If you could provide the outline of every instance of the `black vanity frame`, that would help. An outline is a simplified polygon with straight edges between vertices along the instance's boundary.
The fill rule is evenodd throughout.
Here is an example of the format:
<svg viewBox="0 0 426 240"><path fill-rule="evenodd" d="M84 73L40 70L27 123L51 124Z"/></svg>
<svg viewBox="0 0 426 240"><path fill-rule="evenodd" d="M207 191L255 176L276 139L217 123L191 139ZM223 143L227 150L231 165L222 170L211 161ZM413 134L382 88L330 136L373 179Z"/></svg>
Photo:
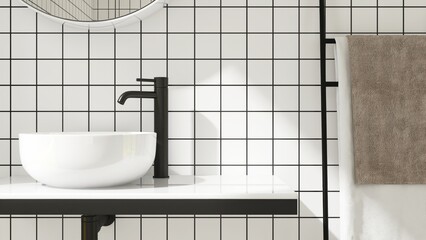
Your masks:
<svg viewBox="0 0 426 240"><path fill-rule="evenodd" d="M97 240L100 229L113 223L115 219L115 215L124 214L174 214L181 215L188 214L192 215L213 214L252 214L250 215L266 214L297 215L298 199L58 199L0 199L0 214L15 215L38 214L36 215L53 214L83 214L81 218L81 240Z"/></svg>
<svg viewBox="0 0 426 240"><path fill-rule="evenodd" d="M323 206L323 240L329 240L329 226L328 203L328 154L327 121L327 87L338 87L338 82L327 81L326 74L326 46L329 44L336 44L335 39L326 39L326 0L319 0L320 22L320 74L321 96L321 130L322 152L322 184Z"/></svg>
<svg viewBox="0 0 426 240"><path fill-rule="evenodd" d="M165 214L174 214L183 215L188 214L192 215L197 214L270 214L293 215L297 214L297 199L24 199L0 199L0 214L25 214L47 214L51 215L56 214L75 214L98 215L140 214L154 214L158 215Z"/></svg>

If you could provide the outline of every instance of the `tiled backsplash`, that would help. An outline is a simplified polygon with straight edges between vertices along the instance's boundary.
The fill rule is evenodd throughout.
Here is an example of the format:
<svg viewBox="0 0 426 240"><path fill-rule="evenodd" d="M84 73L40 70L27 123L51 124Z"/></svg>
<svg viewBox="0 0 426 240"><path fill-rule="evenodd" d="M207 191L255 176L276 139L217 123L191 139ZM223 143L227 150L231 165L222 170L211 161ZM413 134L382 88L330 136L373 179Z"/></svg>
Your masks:
<svg viewBox="0 0 426 240"><path fill-rule="evenodd" d="M140 77L169 76L170 171L175 174L251 174L274 174L280 176L300 194L300 214L296 216L120 216L114 226L103 228L100 239L289 239L322 240L322 193L320 124L319 49L319 27L318 0L170 0L169 6L141 22L109 29L82 29L53 22L25 7L17 0L0 0L0 177L25 174L19 160L18 137L19 132L80 131L153 131L152 102L131 100L123 106L116 103L117 97L124 91L142 88L134 79ZM330 36L351 34L406 33L424 33L426 29L426 3L413 0L371 1L361 0L328 0L327 20ZM0 216L0 239L39 239L43 240L80 239L79 216ZM338 201L338 175L335 89L329 89L328 107L329 137L329 203L330 239L338 239L339 216ZM332 47L329 48L329 76L333 76Z"/></svg>

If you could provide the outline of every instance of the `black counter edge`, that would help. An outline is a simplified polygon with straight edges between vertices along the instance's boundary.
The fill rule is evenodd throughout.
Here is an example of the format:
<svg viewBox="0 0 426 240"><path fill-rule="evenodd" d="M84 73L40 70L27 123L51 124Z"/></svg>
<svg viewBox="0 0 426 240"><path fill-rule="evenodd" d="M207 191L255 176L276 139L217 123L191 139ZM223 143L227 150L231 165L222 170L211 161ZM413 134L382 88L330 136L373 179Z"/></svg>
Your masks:
<svg viewBox="0 0 426 240"><path fill-rule="evenodd" d="M99 215L118 214L266 214L297 215L297 199L101 199L62 199L58 200L54 199L2 199L0 202L0 214L95 214Z"/></svg>

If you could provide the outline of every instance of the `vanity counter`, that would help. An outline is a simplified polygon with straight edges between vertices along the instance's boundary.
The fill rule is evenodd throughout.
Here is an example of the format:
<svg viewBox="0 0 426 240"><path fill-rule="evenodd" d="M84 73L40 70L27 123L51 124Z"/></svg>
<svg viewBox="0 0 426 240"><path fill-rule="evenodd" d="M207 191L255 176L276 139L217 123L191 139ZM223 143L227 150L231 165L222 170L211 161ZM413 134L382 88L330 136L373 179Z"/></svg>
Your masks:
<svg viewBox="0 0 426 240"><path fill-rule="evenodd" d="M297 193L289 188L278 176L186 176L176 175L166 179L154 179L150 177L144 177L140 181L119 187L88 189L66 189L54 188L43 185L27 177L16 177L0 179L0 214L145 214L292 214L297 214Z"/></svg>

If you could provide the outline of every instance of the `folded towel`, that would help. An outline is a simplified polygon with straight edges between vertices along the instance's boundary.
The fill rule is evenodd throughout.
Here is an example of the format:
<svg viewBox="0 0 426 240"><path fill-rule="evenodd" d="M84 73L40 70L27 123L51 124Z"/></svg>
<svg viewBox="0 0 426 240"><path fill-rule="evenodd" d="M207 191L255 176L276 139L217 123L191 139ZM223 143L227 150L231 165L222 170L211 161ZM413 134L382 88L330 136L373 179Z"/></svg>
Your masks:
<svg viewBox="0 0 426 240"><path fill-rule="evenodd" d="M426 37L422 36L348 36L350 71L352 86L352 115L353 119L355 168L355 182L359 184L421 184L426 183Z"/></svg>

